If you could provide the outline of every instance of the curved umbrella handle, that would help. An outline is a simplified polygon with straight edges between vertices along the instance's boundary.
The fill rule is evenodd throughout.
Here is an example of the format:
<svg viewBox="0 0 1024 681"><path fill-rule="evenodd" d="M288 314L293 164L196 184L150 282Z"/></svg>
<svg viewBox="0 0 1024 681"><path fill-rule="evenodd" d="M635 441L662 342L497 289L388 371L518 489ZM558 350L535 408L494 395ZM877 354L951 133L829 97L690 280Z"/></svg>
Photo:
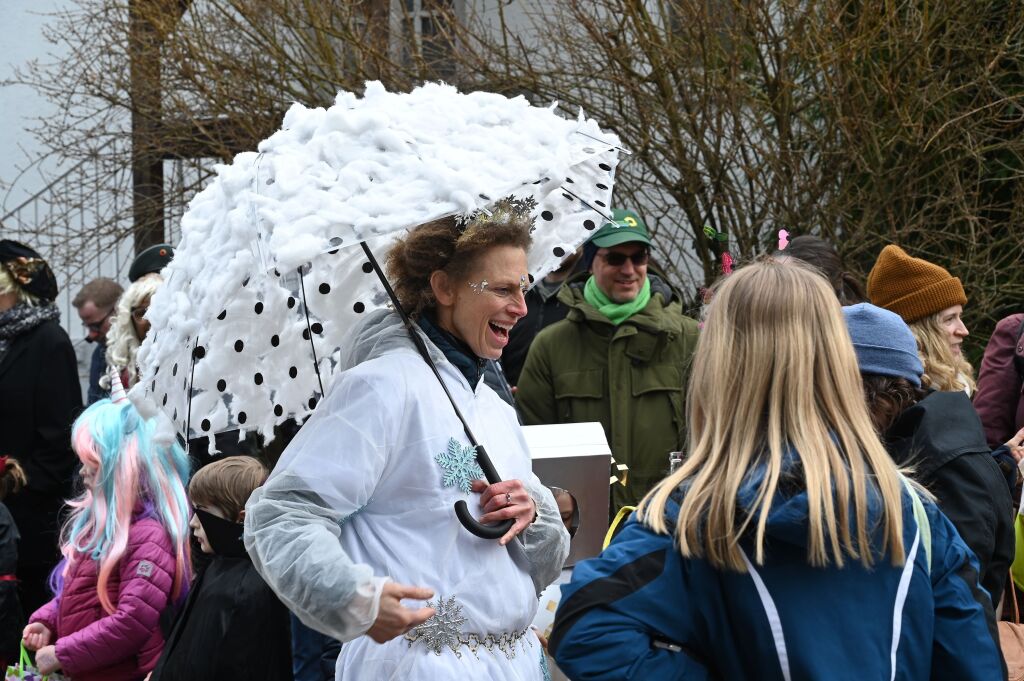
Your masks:
<svg viewBox="0 0 1024 681"><path fill-rule="evenodd" d="M463 499L455 503L455 512L458 519L465 528L473 534L484 539L499 539L507 533L514 523L512 519L506 520L494 525L485 525L476 520L468 509L468 505ZM476 459L481 468L488 483L494 484L502 481L482 445L476 445Z"/></svg>

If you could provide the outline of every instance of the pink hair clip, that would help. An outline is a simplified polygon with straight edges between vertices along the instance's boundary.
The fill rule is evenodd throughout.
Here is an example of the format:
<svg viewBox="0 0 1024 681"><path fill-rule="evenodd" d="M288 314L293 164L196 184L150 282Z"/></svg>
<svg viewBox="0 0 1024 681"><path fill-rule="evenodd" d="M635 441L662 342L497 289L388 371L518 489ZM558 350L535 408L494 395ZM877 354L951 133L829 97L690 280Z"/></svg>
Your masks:
<svg viewBox="0 0 1024 681"><path fill-rule="evenodd" d="M789 244L789 233L786 229L782 229L778 231L778 250L780 251L784 250Z"/></svg>
<svg viewBox="0 0 1024 681"><path fill-rule="evenodd" d="M727 276L733 272L733 267L734 261L731 255L728 251L722 252L721 261L721 265L722 273Z"/></svg>

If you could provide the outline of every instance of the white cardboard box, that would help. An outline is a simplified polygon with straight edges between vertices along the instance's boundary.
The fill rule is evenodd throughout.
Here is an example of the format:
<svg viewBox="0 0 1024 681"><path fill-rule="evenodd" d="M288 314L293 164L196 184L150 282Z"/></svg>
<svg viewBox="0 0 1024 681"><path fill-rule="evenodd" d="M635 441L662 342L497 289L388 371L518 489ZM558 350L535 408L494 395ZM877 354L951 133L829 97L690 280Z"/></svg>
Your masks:
<svg viewBox="0 0 1024 681"><path fill-rule="evenodd" d="M533 470L545 486L564 488L575 497L579 516L578 527L572 540L570 553L565 565L569 567L581 560L595 556L601 551L603 540L608 528L609 506L610 449L602 427L598 422L531 426L522 427L533 461Z"/></svg>

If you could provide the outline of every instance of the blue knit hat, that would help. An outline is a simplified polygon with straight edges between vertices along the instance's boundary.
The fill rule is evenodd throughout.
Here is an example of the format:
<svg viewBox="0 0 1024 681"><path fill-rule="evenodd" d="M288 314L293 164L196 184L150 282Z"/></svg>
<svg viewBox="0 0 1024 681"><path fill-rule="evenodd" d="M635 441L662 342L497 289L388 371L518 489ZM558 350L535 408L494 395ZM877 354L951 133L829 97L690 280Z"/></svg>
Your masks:
<svg viewBox="0 0 1024 681"><path fill-rule="evenodd" d="M874 374L905 379L920 388L920 379L924 369L918 354L916 339L910 329L898 314L867 303L842 307L842 309L858 360L859 369L862 374Z"/></svg>

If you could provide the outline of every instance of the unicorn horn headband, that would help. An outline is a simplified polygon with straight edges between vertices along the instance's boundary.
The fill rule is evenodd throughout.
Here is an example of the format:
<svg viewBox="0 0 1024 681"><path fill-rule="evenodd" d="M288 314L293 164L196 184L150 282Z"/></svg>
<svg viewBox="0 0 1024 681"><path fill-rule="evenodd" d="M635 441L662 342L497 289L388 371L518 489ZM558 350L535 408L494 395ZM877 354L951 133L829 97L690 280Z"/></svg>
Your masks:
<svg viewBox="0 0 1024 681"><path fill-rule="evenodd" d="M116 368L111 368L110 371L111 386L110 397L111 402L116 404L126 401L127 397L122 382L121 382L119 373Z"/></svg>

